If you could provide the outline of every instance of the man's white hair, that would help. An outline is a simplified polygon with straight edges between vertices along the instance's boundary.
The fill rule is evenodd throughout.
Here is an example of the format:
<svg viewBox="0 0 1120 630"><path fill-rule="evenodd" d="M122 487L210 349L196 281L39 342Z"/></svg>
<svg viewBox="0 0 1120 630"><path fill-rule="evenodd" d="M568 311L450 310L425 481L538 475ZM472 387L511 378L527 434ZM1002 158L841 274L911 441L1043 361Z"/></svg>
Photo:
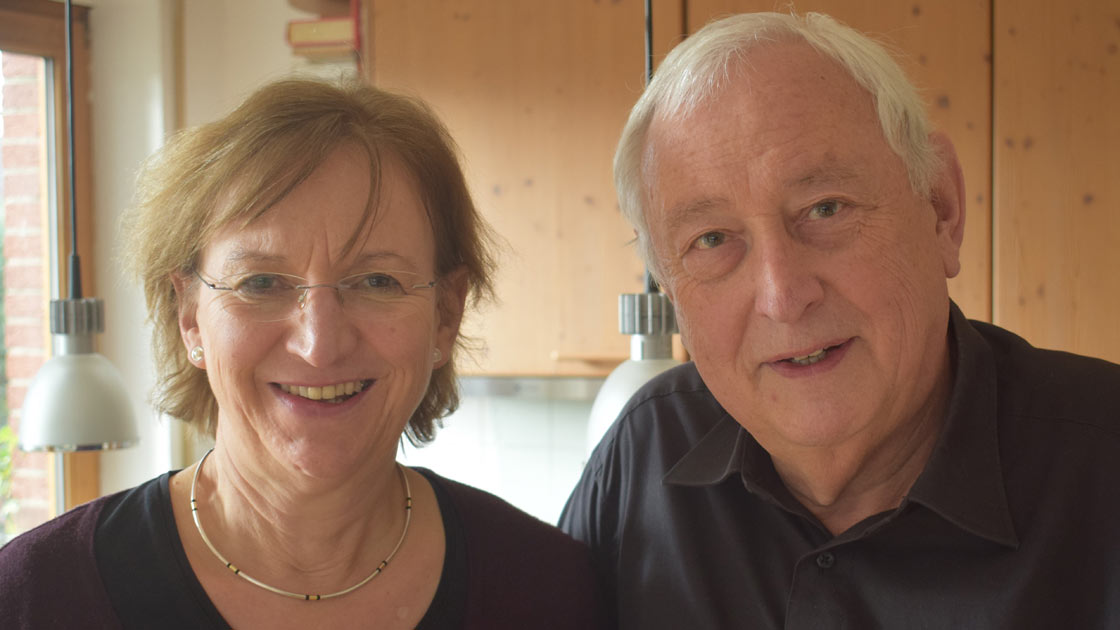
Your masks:
<svg viewBox="0 0 1120 630"><path fill-rule="evenodd" d="M881 44L824 14L745 13L711 22L673 49L660 66L632 110L622 133L614 160L614 179L622 213L636 230L641 254L651 272L658 276L660 269L650 243L643 205L643 160L646 149L646 134L655 117L664 120L689 114L701 103L717 95L732 80L732 71L737 64L748 60L751 49L760 44L801 40L838 63L873 96L884 135L890 147L900 156L907 168L910 182L916 194L927 198L939 162L937 154L929 139L930 127L923 102L903 71Z"/></svg>

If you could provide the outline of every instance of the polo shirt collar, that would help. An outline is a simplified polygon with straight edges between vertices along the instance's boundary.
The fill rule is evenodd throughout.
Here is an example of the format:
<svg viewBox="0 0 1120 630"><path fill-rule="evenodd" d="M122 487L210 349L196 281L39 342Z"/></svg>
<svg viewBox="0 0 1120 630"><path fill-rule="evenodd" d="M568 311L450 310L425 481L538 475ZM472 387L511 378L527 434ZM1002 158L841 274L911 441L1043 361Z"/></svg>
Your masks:
<svg viewBox="0 0 1120 630"><path fill-rule="evenodd" d="M999 443L997 398L998 386L995 360L988 345L977 330L972 327L956 305L952 303L950 322L951 337L953 341L955 370L953 390L943 430L926 466L908 495L908 499L926 506L960 527L977 535L1010 547L1018 547L1018 539L1011 517L1005 490Z"/></svg>
<svg viewBox="0 0 1120 630"><path fill-rule="evenodd" d="M922 504L958 526L976 535L1010 547L1017 547L1018 541L1008 506L999 454L996 368L990 350L981 336L968 322L955 304L951 304L950 335L954 351L954 384L944 428L925 468L907 496L907 500ZM737 474L741 475L748 490L779 503L785 503L789 493L775 471L769 454L725 411L719 422L663 476L663 482L670 485L693 486L716 485Z"/></svg>
<svg viewBox="0 0 1120 630"><path fill-rule="evenodd" d="M709 432L696 443L663 477L663 482L671 485L694 486L718 485L731 476L739 474L746 449L746 442L754 443L756 448L761 449L749 434L724 410L722 417Z"/></svg>

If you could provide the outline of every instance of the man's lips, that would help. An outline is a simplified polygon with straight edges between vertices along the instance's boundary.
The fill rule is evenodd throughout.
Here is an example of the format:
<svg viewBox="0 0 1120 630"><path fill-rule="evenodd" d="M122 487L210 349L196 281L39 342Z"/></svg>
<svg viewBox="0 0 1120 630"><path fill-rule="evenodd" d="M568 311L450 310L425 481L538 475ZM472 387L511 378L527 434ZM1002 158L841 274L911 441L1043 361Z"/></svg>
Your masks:
<svg viewBox="0 0 1120 630"><path fill-rule="evenodd" d="M816 364L826 359L832 353L847 347L851 343L851 338L843 340L824 344L820 346L797 351L769 359L765 362L773 366L784 365L804 367Z"/></svg>

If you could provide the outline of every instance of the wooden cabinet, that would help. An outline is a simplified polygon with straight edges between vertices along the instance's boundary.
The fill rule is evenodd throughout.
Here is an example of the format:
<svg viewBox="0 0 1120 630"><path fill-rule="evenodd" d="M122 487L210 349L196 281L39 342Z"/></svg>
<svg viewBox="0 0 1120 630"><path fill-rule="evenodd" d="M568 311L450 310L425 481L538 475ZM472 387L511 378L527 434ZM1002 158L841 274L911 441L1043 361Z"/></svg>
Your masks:
<svg viewBox="0 0 1120 630"><path fill-rule="evenodd" d="M1092 355L1120 363L1120 116L1120 3L1115 0L995 0L994 44L995 48L994 137L995 190L994 237L994 321L1022 335L1036 345Z"/></svg>
<svg viewBox="0 0 1120 630"><path fill-rule="evenodd" d="M471 372L495 375L603 375L627 354L628 341L616 331L617 294L641 291L642 269L631 242L632 232L618 213L611 177L611 160L620 129L643 84L643 9L641 0L367 0L368 73L378 85L417 93L435 106L461 144L471 185L479 206L505 240L498 283L501 302L470 319L467 329L488 347ZM964 168L968 200L961 275L950 282L950 293L968 316L1006 326L1038 345L1120 360L1120 119L1113 111L1120 95L1120 6L1115 0L941 0L937 1L801 0L796 10L825 12L887 43L922 90L935 125L951 135ZM771 0L654 0L655 51L659 59L683 36L715 17L735 12L775 9Z"/></svg>
<svg viewBox="0 0 1120 630"><path fill-rule="evenodd" d="M475 201L504 240L497 285L501 302L467 319L466 332L485 342L477 366L464 363L464 373L535 375L604 375L629 354L629 339L618 333L617 295L643 290L643 270L632 243L633 233L619 212L612 182L611 160L620 130L644 83L644 12L641 0L526 2L522 0L369 0L366 7L368 23L367 72L378 86L415 93L433 105L460 144ZM673 11L658 7L658 32L681 33L680 3Z"/></svg>

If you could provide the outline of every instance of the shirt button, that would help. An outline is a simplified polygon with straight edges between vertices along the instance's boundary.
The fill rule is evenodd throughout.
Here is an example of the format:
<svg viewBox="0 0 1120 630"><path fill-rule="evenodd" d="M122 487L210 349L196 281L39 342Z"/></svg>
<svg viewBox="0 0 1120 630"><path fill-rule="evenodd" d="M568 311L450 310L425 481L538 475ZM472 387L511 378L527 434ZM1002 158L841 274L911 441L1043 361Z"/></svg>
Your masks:
<svg viewBox="0 0 1120 630"><path fill-rule="evenodd" d="M829 569L833 567L835 563L835 556L830 552L825 551L819 554L816 558L816 564L823 569Z"/></svg>

